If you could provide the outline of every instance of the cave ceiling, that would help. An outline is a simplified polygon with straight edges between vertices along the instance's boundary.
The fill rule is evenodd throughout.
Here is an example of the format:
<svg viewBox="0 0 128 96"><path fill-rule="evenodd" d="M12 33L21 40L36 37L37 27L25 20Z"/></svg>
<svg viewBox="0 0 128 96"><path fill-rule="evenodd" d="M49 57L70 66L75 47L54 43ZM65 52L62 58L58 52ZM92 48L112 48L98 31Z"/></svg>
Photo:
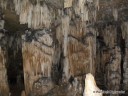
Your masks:
<svg viewBox="0 0 128 96"><path fill-rule="evenodd" d="M24 30L27 28L27 24L28 24L28 28L39 29L43 28L44 27L50 27L50 24L57 18L59 18L59 16L56 16L57 11L60 10L65 10L65 7L70 8L72 11L73 9L73 4L76 0L68 0L73 3L72 4L68 5L66 5L67 0L25 0L1 0L1 7L2 5L5 20L7 23L5 24L5 28L11 31L15 31ZM104 24L110 23L117 24L122 22L123 21L127 21L128 19L128 4L127 0L91 0L87 0L88 2L86 3L88 7L89 6L88 10L90 11L89 14L94 11L94 14L96 14L96 21L89 25L94 26L100 26L100 27ZM31 6L40 9L41 6L44 6L41 8L45 8L44 12L45 11L49 11L49 13L46 13L43 19L47 20L44 22L46 26L43 26L43 24L39 24L42 25L38 27L31 22L33 20L25 21L28 19L25 19L28 18L29 19L29 15L28 17L25 16L27 16L26 14L22 15L21 15L22 13L23 11L21 11L22 9L25 12L29 11L31 11L27 9L31 7L22 8L20 11L17 9L18 4L22 7L26 7L21 4L28 4L28 2L32 5L34 6ZM118 20L114 20L113 16L115 13L115 18ZM35 19L37 19L41 17L41 16L39 17L35 17ZM37 6L35 6L39 4L41 5ZM27 17L23 19L23 15L24 17ZM17 2L20 1L20 3ZM34 15L36 12L33 14ZM17 3L17 6L16 5ZM95 7L96 6L98 7ZM96 8L98 9L95 9Z"/></svg>

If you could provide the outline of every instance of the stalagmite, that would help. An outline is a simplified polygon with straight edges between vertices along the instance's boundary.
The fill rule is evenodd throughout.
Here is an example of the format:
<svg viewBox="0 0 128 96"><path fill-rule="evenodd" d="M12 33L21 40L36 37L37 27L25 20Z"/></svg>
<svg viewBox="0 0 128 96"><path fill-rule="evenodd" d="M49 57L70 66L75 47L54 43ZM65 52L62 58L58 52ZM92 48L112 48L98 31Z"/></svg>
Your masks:
<svg viewBox="0 0 128 96"><path fill-rule="evenodd" d="M85 83L85 87L83 96L104 96L102 94L102 90L101 90L97 87L96 82L92 74L91 73L87 73L89 74L86 74Z"/></svg>
<svg viewBox="0 0 128 96"><path fill-rule="evenodd" d="M68 40L69 28L69 24L70 20L68 16L67 16L63 18L62 19L62 30L64 38L63 44L63 48L64 52L63 51L65 59L64 60L64 69L63 70L65 75L68 80L70 75L69 70L69 59L67 58L68 52L67 50L68 46Z"/></svg>

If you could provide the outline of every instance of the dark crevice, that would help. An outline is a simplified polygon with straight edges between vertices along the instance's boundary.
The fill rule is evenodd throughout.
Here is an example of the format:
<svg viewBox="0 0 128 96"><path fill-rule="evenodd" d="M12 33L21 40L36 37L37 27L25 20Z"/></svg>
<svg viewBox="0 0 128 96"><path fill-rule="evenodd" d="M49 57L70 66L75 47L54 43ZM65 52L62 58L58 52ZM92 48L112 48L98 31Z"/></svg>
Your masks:
<svg viewBox="0 0 128 96"><path fill-rule="evenodd" d="M120 89L122 89L123 85L122 87L123 83L123 78L124 80L123 75L124 71L123 67L125 54L125 41L122 37L122 31L120 26L117 26L117 45L120 46L121 50L121 62L120 66L121 70L121 82L120 82L121 84Z"/></svg>
<svg viewBox="0 0 128 96"><path fill-rule="evenodd" d="M122 59L121 57L121 84L123 84L123 78L124 80L123 75L124 71L123 67L125 55L125 40L123 39L121 39L121 53L122 51L121 55ZM122 88L124 86L121 86L121 90Z"/></svg>
<svg viewBox="0 0 128 96"><path fill-rule="evenodd" d="M21 41L21 36L19 34L15 33L13 34L8 34L8 49L7 47L8 55L7 68L7 72L9 87L11 95L12 96L20 96L22 90L24 90L24 83L23 68L23 64L22 51L21 44L22 46Z"/></svg>

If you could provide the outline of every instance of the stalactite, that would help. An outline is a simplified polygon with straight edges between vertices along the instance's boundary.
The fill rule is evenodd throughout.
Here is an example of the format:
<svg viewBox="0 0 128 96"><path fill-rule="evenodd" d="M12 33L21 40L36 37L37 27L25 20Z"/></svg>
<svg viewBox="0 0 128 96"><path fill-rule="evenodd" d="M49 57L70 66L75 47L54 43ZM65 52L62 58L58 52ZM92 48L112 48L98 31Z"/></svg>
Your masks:
<svg viewBox="0 0 128 96"><path fill-rule="evenodd" d="M44 3L42 6L38 0L37 0L37 4L33 4L29 1L31 0L13 0L15 11L18 16L19 14L19 20L21 24L28 24L28 27L31 28L38 29L46 27L49 28L51 24L52 18L54 18L54 14L52 14L51 9L49 9L45 3ZM0 3L2 8L5 9L8 2L3 0L1 0L1 2Z"/></svg>
<svg viewBox="0 0 128 96"><path fill-rule="evenodd" d="M90 67L90 73L94 74L95 73L95 69L94 68L96 67L94 61L95 63L94 59L95 57L94 53L95 55L95 51L92 50L96 50L94 44L95 46L94 39L94 38L90 36L89 35L87 39L88 45L89 55L90 65L89 63Z"/></svg>
<svg viewBox="0 0 128 96"><path fill-rule="evenodd" d="M97 9L98 11L100 8L100 0L94 0L95 4L95 6Z"/></svg>
<svg viewBox="0 0 128 96"><path fill-rule="evenodd" d="M3 29L4 29L4 22L5 24L4 20L0 20L0 30Z"/></svg>
<svg viewBox="0 0 128 96"><path fill-rule="evenodd" d="M127 40L128 28L128 22L124 22L121 26L122 30L122 35L123 39L126 39Z"/></svg>
<svg viewBox="0 0 128 96"><path fill-rule="evenodd" d="M75 1L75 5L73 6L75 11L75 14L80 16L82 19L82 21L89 21L89 12L88 14L89 10L87 6L85 6L86 2L85 0L77 0L79 1Z"/></svg>
<svg viewBox="0 0 128 96"><path fill-rule="evenodd" d="M81 76L89 72L95 73L94 66L95 66L94 59L96 55L96 46L95 41L94 43L95 37L91 34L93 33L95 34L94 30L89 29L93 32L91 33L87 33L82 30L83 26L81 22L78 20L74 20L75 22L75 27L71 26L68 28L72 28L69 31L67 46L67 53L69 54L65 55L68 57L65 57L65 61L69 63L66 64L70 64L64 67L69 75L69 76L73 76L73 77L77 76ZM67 66L69 67L68 70L70 69L70 71L67 71ZM80 39L83 38L83 40ZM65 28L64 26L63 28ZM84 35L86 36L83 36ZM77 47L78 46L80 47ZM91 65L93 66L90 66Z"/></svg>
<svg viewBox="0 0 128 96"><path fill-rule="evenodd" d="M43 95L53 88L53 84L52 79L56 79L51 76L55 70L59 74L54 74L57 79L57 84L60 84L59 89L66 85L66 89L67 93L63 91L64 96L73 96L77 94L79 86L82 86L83 78L85 78L85 74L90 73L97 77L96 79L98 82L97 78L103 78L102 74L106 73L105 77L107 81L105 82L107 85L107 89L113 89L115 83L115 89L119 90L120 78L121 75L120 70L121 55L120 48L114 46L118 45L118 28L121 22L123 40L125 40L125 52L126 52L123 65L124 69L124 75L123 73L124 78L123 82L124 82L126 89L127 87L127 72L127 57L128 35L127 37L128 31L128 24L121 19L120 20L121 15L121 11L107 2L112 0L103 0L105 1L99 0L11 0L14 4L13 8L16 13L19 17L20 24L28 24L28 28L31 30L26 31L22 38L23 40L22 45L23 61L24 67L24 71L25 89L26 95L36 94L37 95ZM92 90L101 91L97 87L95 83L94 77L90 74L88 74L85 81L85 91L84 95L88 95L86 92ZM0 3L2 8L4 8L8 5L7 2L9 0L1 0ZM13 44L14 38L10 37L9 46L10 48ZM16 51L13 53L15 54L21 42L18 39L17 42L19 44L14 44L14 46L17 46ZM4 22L0 20L0 29L4 28L3 26ZM95 96L102 96L102 94L97 94L89 93ZM86 87L90 89L88 82L90 83L92 89L86 90ZM99 39L98 44L97 43L97 38ZM55 75L60 75L59 78ZM81 91L83 88L80 87ZM104 81L101 83L104 84Z"/></svg>
<svg viewBox="0 0 128 96"><path fill-rule="evenodd" d="M67 8L72 6L73 0L64 0L64 8Z"/></svg>
<svg viewBox="0 0 128 96"><path fill-rule="evenodd" d="M70 18L67 16L63 18L62 19L62 30L64 38L64 43L63 47L64 51L64 56L67 56L68 52L67 54L67 47L68 41L69 27Z"/></svg>
<svg viewBox="0 0 128 96"><path fill-rule="evenodd" d="M0 3L1 7L5 9L7 8L7 0L1 0Z"/></svg>
<svg viewBox="0 0 128 96"><path fill-rule="evenodd" d="M115 21L119 20L118 19L118 11L115 7L115 9L113 9L113 16Z"/></svg>
<svg viewBox="0 0 128 96"><path fill-rule="evenodd" d="M116 26L113 26L111 25L105 28L107 29L103 30L105 31L103 36L104 38L105 44L110 48L114 47L116 44L117 36L116 38L117 34L116 36L117 32L115 31L117 31Z"/></svg>
<svg viewBox="0 0 128 96"><path fill-rule="evenodd" d="M68 80L70 75L69 70L69 58L67 57L68 51L67 52L68 44L68 39L69 29L69 25L70 19L67 15L66 17L62 18L62 30L64 38L63 43L63 51L65 59L64 60L64 69L63 70L65 75Z"/></svg>
<svg viewBox="0 0 128 96"><path fill-rule="evenodd" d="M17 14L18 16L19 14L20 19L20 23L23 24L28 24L28 27L31 28L38 29L46 27L49 28L51 25L53 19L55 19L54 15L55 15L52 9L47 7L47 3L52 2L48 0L46 2L45 0L42 6L40 2L41 1L36 0L36 4L34 4L29 0L13 0L15 6L14 7ZM88 6L85 6L88 1L90 4L90 1L80 0L76 1L70 0L64 0L64 3L63 0L61 1L59 1L59 3L63 2L64 8L71 7L73 7L75 11L75 14L79 15L82 19L82 21L89 21L89 10ZM97 0L96 5L95 3L96 7L99 5L99 0ZM3 2L5 1L2 0L1 3L3 5L5 4L7 5L6 3L2 3ZM94 14L96 14L96 11L94 11ZM55 2L57 2L56 0ZM72 5L73 4L75 5ZM39 15L36 15L37 14Z"/></svg>

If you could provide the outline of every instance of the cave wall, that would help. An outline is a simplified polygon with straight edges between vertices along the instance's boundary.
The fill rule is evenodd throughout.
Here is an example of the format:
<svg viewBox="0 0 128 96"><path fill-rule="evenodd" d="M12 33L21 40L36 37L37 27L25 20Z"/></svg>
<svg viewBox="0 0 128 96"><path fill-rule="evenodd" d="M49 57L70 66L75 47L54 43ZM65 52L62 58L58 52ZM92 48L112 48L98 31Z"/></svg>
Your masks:
<svg viewBox="0 0 128 96"><path fill-rule="evenodd" d="M124 41L125 39L125 52L123 60L124 60L123 65L123 71L124 69L123 77L124 77L123 81L124 85L123 85L125 90L128 90L127 87L128 89L128 74L127 70L128 66L128 42L127 44L128 40L128 36L127 38L128 34L128 30L127 25L128 27L128 22L124 22L122 25L123 35L122 33L123 37Z"/></svg>
<svg viewBox="0 0 128 96"><path fill-rule="evenodd" d="M0 95L7 96L8 96L9 92L9 88L7 78L7 59L8 61L7 49L6 45L7 43L7 39L6 34L4 29L3 31L4 27L4 22L2 13L0 10Z"/></svg>
<svg viewBox="0 0 128 96"><path fill-rule="evenodd" d="M72 1L69 3L68 1L64 1L64 5L59 8L55 6L49 7L47 2L42 2L42 6L38 1L34 6L29 0L25 0L23 1L14 1L15 9L16 12L19 16L20 22L21 24L28 23L28 27L33 29L31 30L27 30L22 37L23 41L22 45L23 59L25 87L25 90L27 95L33 93L33 92L39 94L40 90L40 94L44 94L48 92L52 87L53 89L53 84L55 84L59 82L68 82L68 80L72 77L77 77L79 78L79 82L82 82L78 85L79 87L81 83L82 85L83 78L82 78L86 73L90 72L94 74L95 73L94 68L95 64L94 60L96 55L95 52L96 45L95 44L96 39L95 37L96 31L92 28L88 28L86 33L86 28L83 26L86 26L86 19L88 19L88 14L85 19L84 16L85 15L83 10L88 8L84 8L84 1L75 1L74 8L76 9L68 8L72 6ZM45 84L44 86L42 82L45 82L45 78L47 82L46 85L48 85L48 88L45 88ZM53 10L54 7L57 10ZM82 6L80 5L83 4ZM20 14L23 13L25 14ZM43 81L38 81L41 80Z"/></svg>
<svg viewBox="0 0 128 96"><path fill-rule="evenodd" d="M128 0L116 0L114 1L104 0L53 0L55 1L49 0L11 0L12 2L5 0L0 1L1 6L4 10L9 8L19 16L19 20L20 24L28 24L29 29L23 32L22 37L22 47L23 61L24 73L25 89L26 95L30 94L34 94L39 95L48 93L54 86L56 90L56 85L66 84L72 87L68 89L64 96L71 96L70 89L73 89L71 93L78 94L82 94L84 89L84 79L87 73L92 73L98 80L96 81L103 84L106 89L111 90L119 90L123 87L124 90L128 90L128 78L128 74L127 70L128 68L127 64L128 60L128 51L127 47L128 37L128 26L127 22L128 12ZM71 84L75 81L74 85ZM73 93L76 91L78 93Z"/></svg>
<svg viewBox="0 0 128 96"><path fill-rule="evenodd" d="M32 91L35 91L40 88L40 90L35 93L40 94L44 94L48 92L47 90L51 90L53 87L52 81L51 77L52 69L53 60L55 55L54 54L55 48L53 44L53 40L52 37L53 37L50 31L46 29L42 30L34 31L26 31L27 34L22 36L24 38L22 46L23 58L24 75L26 94L28 94ZM39 80L43 80L41 81L40 81L42 85L40 87L38 84ZM50 33L45 33L48 32ZM43 84L44 81L44 86ZM46 81L47 79L47 83Z"/></svg>

